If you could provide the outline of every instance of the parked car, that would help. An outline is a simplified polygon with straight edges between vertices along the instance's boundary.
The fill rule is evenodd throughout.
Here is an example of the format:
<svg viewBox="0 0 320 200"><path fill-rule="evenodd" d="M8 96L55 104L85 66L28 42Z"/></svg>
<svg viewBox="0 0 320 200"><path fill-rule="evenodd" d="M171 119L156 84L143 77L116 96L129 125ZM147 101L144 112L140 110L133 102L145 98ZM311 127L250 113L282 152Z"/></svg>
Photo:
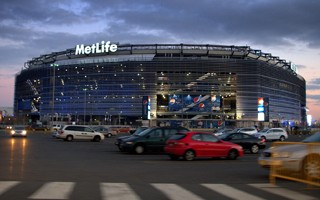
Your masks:
<svg viewBox="0 0 320 200"><path fill-rule="evenodd" d="M311 128L309 127L302 127L294 126L293 129L293 134L301 134L299 135L311 134Z"/></svg>
<svg viewBox="0 0 320 200"><path fill-rule="evenodd" d="M16 137L18 136L23 137L27 137L27 131L26 127L22 125L21 126L19 125L15 125L17 126L13 126L10 131L12 137Z"/></svg>
<svg viewBox="0 0 320 200"><path fill-rule="evenodd" d="M224 141L210 133L202 132L187 132L185 133L178 133L171 137L167 140L166 145L164 149L171 159L175 160L181 157L188 161L190 161L196 158L205 157L203 158L210 157L225 157L233 160L239 157L243 156L243 148L239 145L229 142Z"/></svg>
<svg viewBox="0 0 320 200"><path fill-rule="evenodd" d="M248 127L244 128L237 128L232 131L233 132L238 132L239 133L240 132L250 134L252 135L258 133L258 130L254 127Z"/></svg>
<svg viewBox="0 0 320 200"><path fill-rule="evenodd" d="M320 177L320 131L303 140L299 143L291 144L286 144L277 146L264 150L258 159L259 166L266 168L270 168L272 165L276 165L278 169L283 169L287 171L299 172L307 178Z"/></svg>
<svg viewBox="0 0 320 200"><path fill-rule="evenodd" d="M219 136L218 137L223 140L237 144L243 147L244 150L249 150L250 152L255 154L259 152L260 149L264 149L266 147L266 143L264 138L260 139L252 135L244 133L226 133Z"/></svg>
<svg viewBox="0 0 320 200"><path fill-rule="evenodd" d="M27 130L36 131L47 131L48 129L48 127L43 125L37 124L33 124L29 126L28 125Z"/></svg>
<svg viewBox="0 0 320 200"><path fill-rule="evenodd" d="M117 135L119 133L116 131L111 129L104 126L95 126L91 128L93 129L93 130L97 132L99 132L103 134L104 134L104 136L109 138L110 137Z"/></svg>
<svg viewBox="0 0 320 200"><path fill-rule="evenodd" d="M58 134L56 137L67 141L71 141L75 139L84 140L90 140L98 142L104 139L105 138L103 134L99 132L94 131L93 129L88 126L82 125L65 125L60 129L58 130Z"/></svg>
<svg viewBox="0 0 320 200"><path fill-rule="evenodd" d="M61 124L56 124L52 125L51 129L52 131L56 131L60 129L62 126Z"/></svg>
<svg viewBox="0 0 320 200"><path fill-rule="evenodd" d="M225 133L229 133L233 131L235 129L227 128L222 128L217 130L213 133L217 136L219 136Z"/></svg>
<svg viewBox="0 0 320 200"><path fill-rule="evenodd" d="M283 141L287 139L288 137L287 131L281 128L270 128L268 129L264 129L260 131L256 134L255 135L256 137L267 140L278 140Z"/></svg>
<svg viewBox="0 0 320 200"><path fill-rule="evenodd" d="M166 140L171 136L179 132L185 132L189 131L189 129L182 127L153 127L145 130L137 134L129 135L131 136L120 137L116 139L115 145L117 145L120 151L131 152L133 152L137 154L141 154L145 152L146 151L163 151L163 148L165 145Z"/></svg>

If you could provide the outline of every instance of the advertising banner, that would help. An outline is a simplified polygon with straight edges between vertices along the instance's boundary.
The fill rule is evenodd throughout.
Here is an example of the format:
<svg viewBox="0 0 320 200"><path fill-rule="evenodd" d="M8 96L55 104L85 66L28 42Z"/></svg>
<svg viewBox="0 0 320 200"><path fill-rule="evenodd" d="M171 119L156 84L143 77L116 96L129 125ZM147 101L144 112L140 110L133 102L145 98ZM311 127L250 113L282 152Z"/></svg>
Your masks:
<svg viewBox="0 0 320 200"><path fill-rule="evenodd" d="M150 118L150 96L143 96L142 101L142 119L145 120L149 120Z"/></svg>

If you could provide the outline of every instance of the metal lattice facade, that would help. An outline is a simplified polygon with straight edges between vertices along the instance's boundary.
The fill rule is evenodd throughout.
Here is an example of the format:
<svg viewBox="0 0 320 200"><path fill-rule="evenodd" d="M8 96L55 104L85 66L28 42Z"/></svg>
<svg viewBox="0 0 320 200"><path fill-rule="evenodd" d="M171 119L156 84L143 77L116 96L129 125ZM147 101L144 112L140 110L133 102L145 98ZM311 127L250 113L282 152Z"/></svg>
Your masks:
<svg viewBox="0 0 320 200"><path fill-rule="evenodd" d="M151 119L158 120L174 119L179 120L184 119L243 120L257 121L257 98L262 97L268 97L270 106L270 120L304 121L306 100L305 80L290 68L290 63L268 54L247 47L207 45L158 45L119 45L117 52L100 55L75 55L73 49L41 56L28 61L22 71L16 75L15 88L15 112L18 117L35 114L39 116L41 120L48 120L52 116L67 116L70 120L82 123L88 123L94 120L102 121L106 118L117 120L123 124L131 122L141 118L142 106L141 102L142 96L151 96ZM198 109L191 108L197 104L190 104L175 110L170 109L170 98L174 95L180 95L183 103L189 94L193 97L200 96L204 103L207 98L216 96L220 98L219 110L204 109L205 105Z"/></svg>

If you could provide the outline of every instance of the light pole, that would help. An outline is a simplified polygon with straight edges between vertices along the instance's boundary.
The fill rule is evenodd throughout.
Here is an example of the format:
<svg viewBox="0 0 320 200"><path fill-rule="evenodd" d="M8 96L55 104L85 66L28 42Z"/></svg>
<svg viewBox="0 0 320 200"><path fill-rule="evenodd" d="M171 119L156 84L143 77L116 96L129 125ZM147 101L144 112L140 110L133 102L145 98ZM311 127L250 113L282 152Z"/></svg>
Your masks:
<svg viewBox="0 0 320 200"><path fill-rule="evenodd" d="M54 63L49 65L52 67L53 67L53 77L52 84L53 82L52 91L52 112L51 119L52 123L51 125L55 124L54 123L54 117L53 119L54 112L54 108L55 104L54 106L55 100L55 68L59 66L59 64Z"/></svg>
<svg viewBox="0 0 320 200"><path fill-rule="evenodd" d="M121 115L122 111L120 111L119 114L119 126L121 123Z"/></svg>
<svg viewBox="0 0 320 200"><path fill-rule="evenodd" d="M86 93L87 89L86 88L82 90L84 90L84 120L83 124L85 125L86 119Z"/></svg>
<svg viewBox="0 0 320 200"><path fill-rule="evenodd" d="M107 125L107 116L108 112L106 112L105 115L105 125ZM109 117L108 116L108 118L109 118Z"/></svg>

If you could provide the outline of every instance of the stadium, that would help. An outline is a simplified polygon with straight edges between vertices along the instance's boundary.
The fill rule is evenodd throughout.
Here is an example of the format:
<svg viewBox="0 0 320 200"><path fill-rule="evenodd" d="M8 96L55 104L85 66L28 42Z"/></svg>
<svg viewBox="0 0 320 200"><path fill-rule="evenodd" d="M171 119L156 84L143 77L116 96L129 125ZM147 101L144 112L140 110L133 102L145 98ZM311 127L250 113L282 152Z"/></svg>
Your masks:
<svg viewBox="0 0 320 200"><path fill-rule="evenodd" d="M269 125L286 125L290 123L304 123L306 119L306 84L304 78L298 74L295 65L269 53L265 53L247 46L237 46L194 44L120 44L101 41L91 45L76 45L76 47L59 52L54 52L34 58L26 62L23 69L16 75L15 84L14 111L17 120L23 123L34 123L39 122L49 125L58 121L80 124L103 124L134 125L145 121L153 125L178 125L209 128L226 125L238 126Z"/></svg>

